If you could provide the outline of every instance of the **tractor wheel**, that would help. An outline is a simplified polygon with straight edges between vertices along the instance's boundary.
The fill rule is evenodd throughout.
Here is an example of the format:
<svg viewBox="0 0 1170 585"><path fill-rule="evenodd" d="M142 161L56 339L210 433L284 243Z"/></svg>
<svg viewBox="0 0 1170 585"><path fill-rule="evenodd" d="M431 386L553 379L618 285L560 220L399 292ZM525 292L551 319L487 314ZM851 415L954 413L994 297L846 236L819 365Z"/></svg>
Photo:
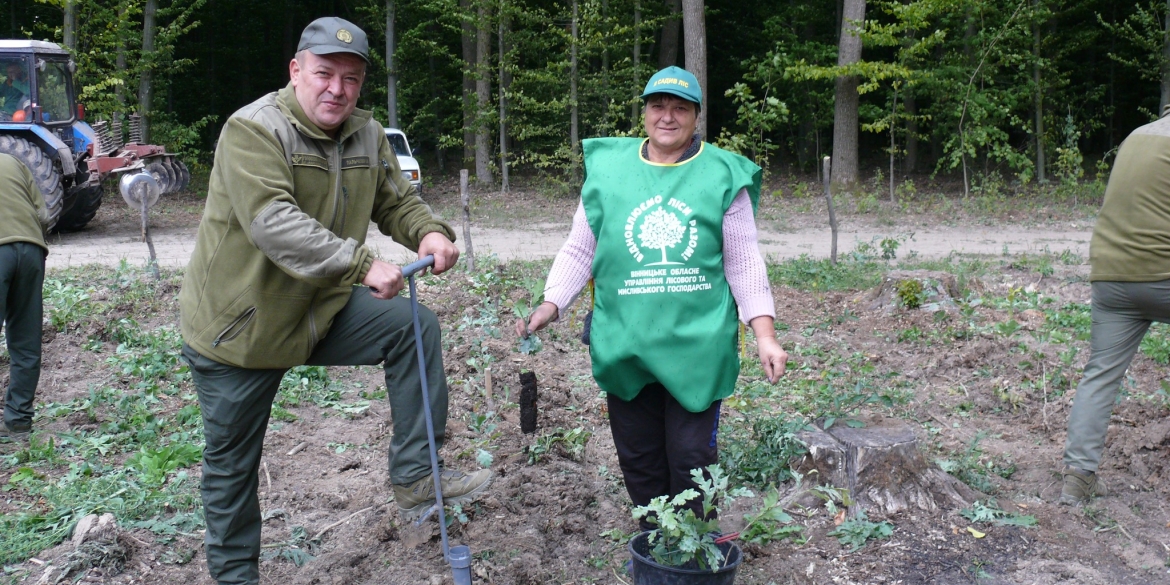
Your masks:
<svg viewBox="0 0 1170 585"><path fill-rule="evenodd" d="M30 169L35 183L43 195L50 220L49 228L55 226L62 212L63 200L63 190L60 172L55 167L52 160L34 144L24 139L4 134L0 139L0 153L4 153L14 156Z"/></svg>
<svg viewBox="0 0 1170 585"><path fill-rule="evenodd" d="M103 196L103 190L101 185L97 185L80 189L75 193L73 205L61 215L54 229L61 233L81 230L93 219L102 202Z"/></svg>
<svg viewBox="0 0 1170 585"><path fill-rule="evenodd" d="M164 164L166 159L158 159L148 164L145 170L152 175L158 184L160 189L160 194L171 193L176 177L168 165Z"/></svg>

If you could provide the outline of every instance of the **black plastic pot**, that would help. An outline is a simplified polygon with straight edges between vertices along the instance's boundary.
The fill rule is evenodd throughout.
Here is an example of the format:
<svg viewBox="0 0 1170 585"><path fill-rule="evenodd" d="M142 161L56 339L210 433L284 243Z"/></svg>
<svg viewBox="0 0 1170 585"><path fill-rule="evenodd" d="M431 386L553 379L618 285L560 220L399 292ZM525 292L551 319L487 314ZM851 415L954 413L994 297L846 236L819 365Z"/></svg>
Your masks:
<svg viewBox="0 0 1170 585"><path fill-rule="evenodd" d="M730 585L734 583L736 571L742 560L742 554L738 546L733 541L718 545L726 560L723 566L715 571L693 567L674 567L658 564L651 555L648 540L650 532L644 532L630 540L629 547L633 559L632 576L634 585Z"/></svg>

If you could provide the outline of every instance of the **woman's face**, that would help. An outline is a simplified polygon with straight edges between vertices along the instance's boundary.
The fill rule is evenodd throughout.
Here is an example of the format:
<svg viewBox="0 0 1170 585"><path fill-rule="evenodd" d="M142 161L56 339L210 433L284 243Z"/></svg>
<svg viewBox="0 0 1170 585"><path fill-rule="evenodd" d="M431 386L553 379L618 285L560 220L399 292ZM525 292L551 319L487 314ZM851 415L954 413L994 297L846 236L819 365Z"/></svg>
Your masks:
<svg viewBox="0 0 1170 585"><path fill-rule="evenodd" d="M697 108L695 103L669 94L658 94L650 97L645 104L645 130L652 144L657 150L670 152L687 148L697 128Z"/></svg>

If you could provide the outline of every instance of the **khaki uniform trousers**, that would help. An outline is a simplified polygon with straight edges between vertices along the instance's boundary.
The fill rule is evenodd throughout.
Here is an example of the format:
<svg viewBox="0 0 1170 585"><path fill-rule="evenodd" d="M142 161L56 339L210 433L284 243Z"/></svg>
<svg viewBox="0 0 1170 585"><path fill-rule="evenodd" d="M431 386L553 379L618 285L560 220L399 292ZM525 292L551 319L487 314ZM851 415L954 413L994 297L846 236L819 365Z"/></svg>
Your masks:
<svg viewBox="0 0 1170 585"><path fill-rule="evenodd" d="M1069 418L1064 464L1096 473L1103 453L1108 424L1121 382L1148 329L1153 322L1170 323L1170 280L1152 282L1126 282L1098 281L1092 283L1091 330L1091 354L1076 392Z"/></svg>
<svg viewBox="0 0 1170 585"><path fill-rule="evenodd" d="M219 584L259 584L258 564L261 547L261 512L257 491L262 448L272 404L286 369L247 369L230 366L211 360L183 344L183 358L191 368L202 411L206 444L203 456L201 490L206 522L205 546L209 571ZM336 317L328 335L320 341L305 365L383 365L391 408L393 431L389 452L389 477L393 484L407 484L427 476L431 469L410 303L408 298L374 299L367 288L355 287L348 303ZM436 439L440 445L445 435L448 393L441 352L440 327L434 313L420 305L420 318Z"/></svg>

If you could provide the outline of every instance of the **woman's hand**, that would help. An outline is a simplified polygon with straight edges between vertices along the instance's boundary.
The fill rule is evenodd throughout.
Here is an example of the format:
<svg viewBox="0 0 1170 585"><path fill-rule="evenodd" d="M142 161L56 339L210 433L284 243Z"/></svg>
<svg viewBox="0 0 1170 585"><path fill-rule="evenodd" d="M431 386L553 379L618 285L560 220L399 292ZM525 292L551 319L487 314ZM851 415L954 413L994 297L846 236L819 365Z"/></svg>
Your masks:
<svg viewBox="0 0 1170 585"><path fill-rule="evenodd" d="M781 347L775 337L765 337L761 338L757 337L757 346L759 358L769 382L774 384L785 373L788 356L787 352Z"/></svg>
<svg viewBox="0 0 1170 585"><path fill-rule="evenodd" d="M527 322L522 319L517 319L515 329L518 337L523 338L542 329L557 318L559 311L557 305L548 301L542 303L531 313Z"/></svg>
<svg viewBox="0 0 1170 585"><path fill-rule="evenodd" d="M785 373L788 354L779 344L775 336L773 318L765 315L753 318L750 323L756 338L758 354L762 366L770 383L774 383Z"/></svg>

